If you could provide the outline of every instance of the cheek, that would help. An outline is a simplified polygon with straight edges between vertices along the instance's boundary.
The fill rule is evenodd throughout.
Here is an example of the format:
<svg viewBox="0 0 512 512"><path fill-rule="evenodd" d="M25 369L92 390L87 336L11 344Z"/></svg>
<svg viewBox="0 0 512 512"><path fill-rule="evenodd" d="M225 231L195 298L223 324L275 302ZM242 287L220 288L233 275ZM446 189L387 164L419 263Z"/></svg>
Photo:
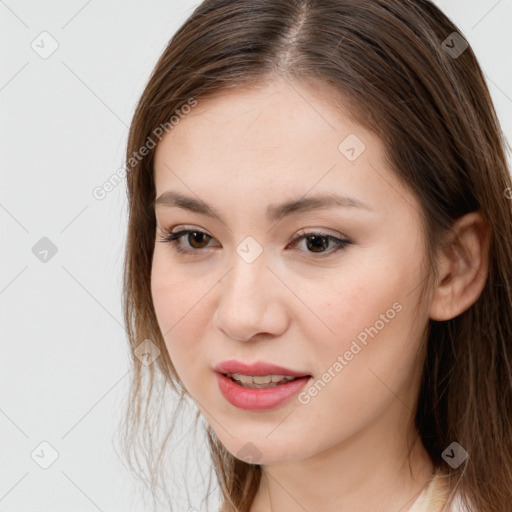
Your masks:
<svg viewBox="0 0 512 512"><path fill-rule="evenodd" d="M381 246L357 256L359 261L351 263L348 271L340 273L339 277L333 276L325 290L324 296L318 295L318 309L325 317L325 322L334 332L333 336L340 342L338 348L347 350L354 339L359 339L364 347L364 341L373 339L372 334L379 339L390 339L389 344L397 343L408 336L404 330L412 327L411 317L419 289L417 285L421 282L423 273L415 244L391 244L383 242Z"/></svg>
<svg viewBox="0 0 512 512"><path fill-rule="evenodd" d="M317 307L325 323L333 333L323 329L327 334L314 337L312 331L306 334L306 339L315 340L312 349L318 358L322 380L329 381L319 394L317 405L338 403L341 409L353 411L355 418L363 402L371 408L387 397L388 392L379 377L392 389L400 389L414 374L416 357L419 349L421 337L420 327L414 327L413 312L418 296L418 288L411 294L411 282L412 268L387 267L383 264L366 267L364 272L354 272L342 282L333 282L328 297L318 295ZM325 372L329 372L336 376L332 379Z"/></svg>
<svg viewBox="0 0 512 512"><path fill-rule="evenodd" d="M391 323L400 323L401 319L396 310L404 306L404 277L395 272L390 272L384 268L370 265L359 271L354 271L331 279L328 285L316 293L311 303L311 307L322 321L324 327L317 321L318 333L323 332L324 345L338 351L348 350L353 339L359 338L363 344L368 335L367 331L377 324L377 329L382 332L388 329ZM319 339L310 335L305 339Z"/></svg>
<svg viewBox="0 0 512 512"><path fill-rule="evenodd" d="M323 397L334 401L341 400L345 406L357 408L357 400L372 393L379 376L393 389L401 387L413 371L421 337L420 327L414 327L413 312L418 296L419 288L412 293L412 276L421 276L415 266L399 267L393 263L393 254L381 255L380 261L363 261L360 268L351 268L351 272L333 280L314 295L311 301L311 307L322 321L302 322L304 340L310 340L310 352L315 355L315 369L330 382L326 387L332 391L322 391ZM329 380L329 375L324 375L329 371L336 376Z"/></svg>
<svg viewBox="0 0 512 512"><path fill-rule="evenodd" d="M151 292L158 324L164 338L169 355L178 374L187 387L188 375L197 363L200 352L200 342L204 328L208 320L204 307L206 300L202 303L201 299L211 287L202 279L184 279L176 269L170 269L165 257L155 254L153 260L151 279Z"/></svg>

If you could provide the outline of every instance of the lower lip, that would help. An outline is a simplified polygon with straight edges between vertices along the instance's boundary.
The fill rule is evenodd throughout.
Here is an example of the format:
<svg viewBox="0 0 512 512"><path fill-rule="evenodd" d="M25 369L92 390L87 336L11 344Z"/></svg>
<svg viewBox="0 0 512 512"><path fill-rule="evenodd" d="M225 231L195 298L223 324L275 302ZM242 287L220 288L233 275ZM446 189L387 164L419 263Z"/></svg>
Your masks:
<svg viewBox="0 0 512 512"><path fill-rule="evenodd" d="M310 377L306 377L298 378L291 382L268 388L248 388L240 386L230 378L217 372L217 379L220 390L224 397L234 406L243 409L257 411L272 409L284 404L287 400L298 393L305 385L309 381Z"/></svg>

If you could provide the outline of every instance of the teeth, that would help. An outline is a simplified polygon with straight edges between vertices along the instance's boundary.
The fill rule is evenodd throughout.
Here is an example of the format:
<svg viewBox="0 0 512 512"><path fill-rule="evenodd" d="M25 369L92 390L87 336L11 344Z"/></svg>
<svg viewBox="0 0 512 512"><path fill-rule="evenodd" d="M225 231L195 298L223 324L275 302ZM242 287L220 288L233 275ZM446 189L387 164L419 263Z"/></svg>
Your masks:
<svg viewBox="0 0 512 512"><path fill-rule="evenodd" d="M231 378L236 380L243 385L247 387L273 387L279 384L276 383L285 383L295 379L296 377L277 375L256 376L252 376L244 375L237 373L226 373L227 377L231 377Z"/></svg>
<svg viewBox="0 0 512 512"><path fill-rule="evenodd" d="M271 382L272 382L272 376L268 375L270 376L256 376L252 377L252 380L257 384L267 384Z"/></svg>

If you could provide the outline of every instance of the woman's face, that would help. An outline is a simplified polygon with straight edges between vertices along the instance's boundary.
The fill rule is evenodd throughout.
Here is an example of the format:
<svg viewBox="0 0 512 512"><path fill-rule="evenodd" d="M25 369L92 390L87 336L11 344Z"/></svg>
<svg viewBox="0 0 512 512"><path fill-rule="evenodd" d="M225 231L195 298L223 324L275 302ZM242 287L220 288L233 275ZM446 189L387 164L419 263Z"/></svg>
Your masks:
<svg viewBox="0 0 512 512"><path fill-rule="evenodd" d="M389 439L404 425L414 407L422 362L419 344L428 318L428 303L421 304L416 322L413 314L422 284L428 276L422 264L424 254L419 202L396 178L387 165L380 140L329 104L329 91L277 80L264 88L230 91L200 102L161 140L156 150L154 172L157 199L168 192L189 198L188 206L205 202L219 217L168 200L156 202L157 233L152 268L151 285L156 315L171 359L182 383L222 442L231 453L250 462L262 464L300 460L333 449L356 434L373 431ZM228 359L247 364L265 361L311 377L269 389L248 389L215 372L215 366ZM326 196L351 196L353 204L329 203L319 208ZM160 241L167 231L178 232L192 230L176 240L177 246ZM282 204L304 201L304 205L280 210ZM347 245L336 245L335 240L348 240ZM220 390L228 388L232 402Z"/></svg>

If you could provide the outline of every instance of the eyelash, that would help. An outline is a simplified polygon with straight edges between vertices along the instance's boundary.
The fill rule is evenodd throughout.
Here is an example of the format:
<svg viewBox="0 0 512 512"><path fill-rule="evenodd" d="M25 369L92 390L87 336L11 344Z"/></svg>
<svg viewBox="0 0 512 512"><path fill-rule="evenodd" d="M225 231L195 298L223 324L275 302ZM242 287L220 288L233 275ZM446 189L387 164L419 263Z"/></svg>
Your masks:
<svg viewBox="0 0 512 512"><path fill-rule="evenodd" d="M178 243L180 238L191 233L195 233L204 234L212 240L214 238L202 231L197 229L186 229L174 232L170 229L166 228L161 235L160 242L171 244L173 248L177 253L190 255L196 257L206 248L198 249L185 249ZM300 240L316 236L326 238L333 241L335 245L334 250L321 252L318 253L310 252L311 255L320 254L320 256L313 256L313 258L320 258L329 256L343 249L347 246L352 244L352 242L346 239L342 239L326 234L319 232L302 232L290 242L295 245Z"/></svg>

